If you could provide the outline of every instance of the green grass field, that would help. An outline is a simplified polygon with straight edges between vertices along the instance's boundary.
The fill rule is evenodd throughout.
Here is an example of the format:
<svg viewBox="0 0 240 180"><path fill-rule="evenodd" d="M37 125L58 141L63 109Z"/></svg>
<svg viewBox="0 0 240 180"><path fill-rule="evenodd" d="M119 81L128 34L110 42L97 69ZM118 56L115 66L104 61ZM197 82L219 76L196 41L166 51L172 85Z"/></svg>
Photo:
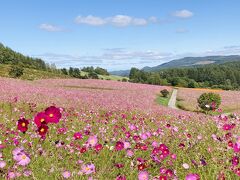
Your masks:
<svg viewBox="0 0 240 180"><path fill-rule="evenodd" d="M171 93L167 96L169 97L164 97L160 94L158 94L156 99L156 103L164 106L168 106L169 101L171 97L172 92L169 92Z"/></svg>

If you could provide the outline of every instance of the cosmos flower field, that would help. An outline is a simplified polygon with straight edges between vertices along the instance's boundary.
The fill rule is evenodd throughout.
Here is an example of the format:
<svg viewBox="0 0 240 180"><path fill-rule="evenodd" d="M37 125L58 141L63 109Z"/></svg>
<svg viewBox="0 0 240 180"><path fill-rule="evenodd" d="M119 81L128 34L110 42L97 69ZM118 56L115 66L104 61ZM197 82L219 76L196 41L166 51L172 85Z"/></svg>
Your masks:
<svg viewBox="0 0 240 180"><path fill-rule="evenodd" d="M175 110L156 104L155 99L160 90L165 89L171 90L170 86L166 87L110 81L92 80L74 80L70 79L60 80L54 80L24 81L4 78L0 78L0 175L1 179L77 179L136 180L159 180L184 179L188 180L239 179L240 173L239 155L240 151L240 117L236 114L229 117L222 115L214 117L201 114L196 114L179 110Z"/></svg>

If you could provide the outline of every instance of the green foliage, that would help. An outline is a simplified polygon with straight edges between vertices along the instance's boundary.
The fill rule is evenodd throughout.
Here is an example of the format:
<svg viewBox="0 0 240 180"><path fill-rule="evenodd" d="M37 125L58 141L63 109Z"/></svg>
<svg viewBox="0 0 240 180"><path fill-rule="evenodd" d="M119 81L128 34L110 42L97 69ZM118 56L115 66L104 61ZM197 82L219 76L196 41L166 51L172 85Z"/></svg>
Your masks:
<svg viewBox="0 0 240 180"><path fill-rule="evenodd" d="M123 78L122 81L123 82L127 82L129 80L127 78Z"/></svg>
<svg viewBox="0 0 240 180"><path fill-rule="evenodd" d="M131 68L129 77L131 82L140 83L145 83L157 85L169 85L183 87L195 88L199 87L206 88L206 87L211 88L219 88L227 90L240 89L240 62L228 62L230 63L220 64L221 65L216 64L204 66L200 66L187 68L176 68L160 70L159 72L146 72L135 68Z"/></svg>
<svg viewBox="0 0 240 180"><path fill-rule="evenodd" d="M64 69L61 69L61 71L64 75L68 75L68 70L66 68L62 68Z"/></svg>
<svg viewBox="0 0 240 180"><path fill-rule="evenodd" d="M9 76L14 78L18 78L22 76L23 74L23 70L24 72L23 68L16 66L12 66L9 72Z"/></svg>
<svg viewBox="0 0 240 180"><path fill-rule="evenodd" d="M16 52L0 43L0 64L6 64L20 66L24 68L31 68L39 70L47 70L47 66L44 61L38 58L33 58L26 56L25 56L21 54Z"/></svg>
<svg viewBox="0 0 240 180"><path fill-rule="evenodd" d="M99 67L97 67L96 69L95 67L95 71L94 69L95 73L96 73L100 75L108 75L106 76L110 75L107 70Z"/></svg>
<svg viewBox="0 0 240 180"><path fill-rule="evenodd" d="M164 89L160 91L163 97L168 97L169 93L170 92L166 89Z"/></svg>
<svg viewBox="0 0 240 180"><path fill-rule="evenodd" d="M197 88L198 87L198 83L195 81L191 79L190 79L187 85L188 88Z"/></svg>
<svg viewBox="0 0 240 180"><path fill-rule="evenodd" d="M198 103L199 107L205 111L214 110L215 110L220 106L221 102L221 98L219 94L211 93L203 93L198 99Z"/></svg>
<svg viewBox="0 0 240 180"><path fill-rule="evenodd" d="M99 79L98 76L98 74L94 72L90 72L88 75L89 78L92 79Z"/></svg>

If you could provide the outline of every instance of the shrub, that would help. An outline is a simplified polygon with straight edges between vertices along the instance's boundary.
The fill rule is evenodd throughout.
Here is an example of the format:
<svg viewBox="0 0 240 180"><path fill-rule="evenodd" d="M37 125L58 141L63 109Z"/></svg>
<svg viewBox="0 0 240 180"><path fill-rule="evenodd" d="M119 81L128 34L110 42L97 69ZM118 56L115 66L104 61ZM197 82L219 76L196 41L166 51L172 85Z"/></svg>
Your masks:
<svg viewBox="0 0 240 180"><path fill-rule="evenodd" d="M198 106L205 111L214 110L215 110L220 106L221 102L221 98L219 94L211 93L203 93L198 99Z"/></svg>
<svg viewBox="0 0 240 180"><path fill-rule="evenodd" d="M89 72L88 76L90 77L88 78L95 79L99 79L98 74L94 72Z"/></svg>
<svg viewBox="0 0 240 180"><path fill-rule="evenodd" d="M169 93L170 92L166 89L164 89L160 91L163 97L168 97Z"/></svg>
<svg viewBox="0 0 240 180"><path fill-rule="evenodd" d="M122 81L123 82L127 82L128 81L127 78L123 78Z"/></svg>
<svg viewBox="0 0 240 180"><path fill-rule="evenodd" d="M24 69L20 67L16 66L15 66L11 67L11 68L9 72L9 76L15 78L21 77L23 74Z"/></svg>

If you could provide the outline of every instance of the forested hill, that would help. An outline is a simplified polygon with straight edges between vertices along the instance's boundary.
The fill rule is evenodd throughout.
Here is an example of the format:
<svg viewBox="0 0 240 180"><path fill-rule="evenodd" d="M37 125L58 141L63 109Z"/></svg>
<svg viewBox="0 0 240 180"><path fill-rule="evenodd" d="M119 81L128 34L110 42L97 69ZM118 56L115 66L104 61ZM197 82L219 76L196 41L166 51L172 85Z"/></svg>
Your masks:
<svg viewBox="0 0 240 180"><path fill-rule="evenodd" d="M25 68L36 69L41 70L45 70L47 69L47 65L46 64L43 60L38 58L34 58L22 55L21 53L16 52L10 48L5 46L1 43L0 44L0 64L16 65Z"/></svg>
<svg viewBox="0 0 240 180"><path fill-rule="evenodd" d="M157 72L147 72L140 70L136 68L132 68L129 75L130 81L140 83L144 83L160 85L170 85L184 87L192 87L190 88L199 87L209 87L213 88L232 89L240 89L240 61L238 62L230 62L222 64L218 64L206 65L198 67L178 68L164 69Z"/></svg>
<svg viewBox="0 0 240 180"><path fill-rule="evenodd" d="M170 68L185 67L190 67L206 65L211 64L221 64L229 62L238 61L240 61L240 56L238 55L232 55L228 56L215 56L197 57L185 57L181 59L177 59L154 67L144 67L142 70L149 72L160 71L158 70Z"/></svg>

